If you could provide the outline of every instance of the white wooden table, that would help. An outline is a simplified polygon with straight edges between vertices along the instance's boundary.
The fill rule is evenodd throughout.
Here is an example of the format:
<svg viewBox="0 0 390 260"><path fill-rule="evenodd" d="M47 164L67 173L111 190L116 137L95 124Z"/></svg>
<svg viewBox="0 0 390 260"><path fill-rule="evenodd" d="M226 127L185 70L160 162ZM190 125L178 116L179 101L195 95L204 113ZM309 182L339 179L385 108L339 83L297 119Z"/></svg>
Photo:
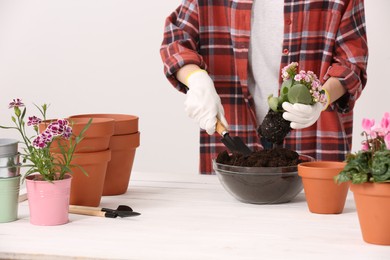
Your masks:
<svg viewBox="0 0 390 260"><path fill-rule="evenodd" d="M367 244L362 239L352 194L349 194L344 211L341 215L326 215L312 214L308 210L303 192L294 201L285 204L271 205L255 205L242 203L236 200L222 188L216 176L207 176L199 175L133 172L131 178L129 189L126 195L103 197L101 207L115 208L121 204L129 205L142 216L113 219L70 214L70 223L58 226L35 226L29 223L28 201L22 202L19 207L19 219L14 222L0 224L0 259L171 259L189 260L194 259L336 259L390 259L390 247Z"/></svg>

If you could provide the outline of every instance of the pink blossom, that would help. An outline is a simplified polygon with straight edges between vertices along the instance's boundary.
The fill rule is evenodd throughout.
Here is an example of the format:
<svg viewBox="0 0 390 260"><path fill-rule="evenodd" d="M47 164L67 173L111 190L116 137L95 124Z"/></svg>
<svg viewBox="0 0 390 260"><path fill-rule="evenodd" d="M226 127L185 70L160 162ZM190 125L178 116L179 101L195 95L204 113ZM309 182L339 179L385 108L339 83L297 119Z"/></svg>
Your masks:
<svg viewBox="0 0 390 260"><path fill-rule="evenodd" d="M319 102L323 104L326 104L328 102L327 97L325 94L320 94Z"/></svg>
<svg viewBox="0 0 390 260"><path fill-rule="evenodd" d="M282 71L282 78L285 79L289 79L289 75L288 72L284 71L283 73Z"/></svg>
<svg viewBox="0 0 390 260"><path fill-rule="evenodd" d="M387 134L384 138L384 139L386 146L387 149L390 150L390 134Z"/></svg>
<svg viewBox="0 0 390 260"><path fill-rule="evenodd" d="M64 132L66 127L68 126L68 121L65 119L58 119L58 120L51 123L49 125L46 130L47 131L51 132L54 136L59 136L63 135Z"/></svg>
<svg viewBox="0 0 390 260"><path fill-rule="evenodd" d="M390 131L390 113L388 112L386 112L383 117L381 121L381 127L386 130L389 131Z"/></svg>
<svg viewBox="0 0 390 260"><path fill-rule="evenodd" d="M33 141L33 146L39 149L43 149L43 148L47 147L47 146L51 141L52 143L53 137L54 137L52 133L48 131L44 131L36 137Z"/></svg>
<svg viewBox="0 0 390 260"><path fill-rule="evenodd" d="M369 146L367 142L365 141L363 141L362 144L361 150L366 151L370 150L369 149Z"/></svg>
<svg viewBox="0 0 390 260"><path fill-rule="evenodd" d="M316 89L322 90L318 88L322 87L321 86L320 82L318 80L314 80L311 84L313 90L318 90Z"/></svg>
<svg viewBox="0 0 390 260"><path fill-rule="evenodd" d="M35 116L31 116L33 117L28 117L29 121L28 119L27 125L30 126L36 126L40 123L41 123L42 120L39 118Z"/></svg>
<svg viewBox="0 0 390 260"><path fill-rule="evenodd" d="M64 130L62 136L64 137L62 138L69 139L71 137L72 133L72 127L69 126L69 125L65 125L67 126L64 126Z"/></svg>
<svg viewBox="0 0 390 260"><path fill-rule="evenodd" d="M374 125L371 129L370 135L374 138L379 137L377 136L384 137L387 133L388 131L380 126L378 125Z"/></svg>
<svg viewBox="0 0 390 260"><path fill-rule="evenodd" d="M362 122L362 126L365 131L369 134L370 134L371 130L371 129L374 125L375 124L375 120L374 119L370 120L372 119L363 118Z"/></svg>
<svg viewBox="0 0 390 260"><path fill-rule="evenodd" d="M318 79L316 74L312 71L307 71L307 73L313 80L317 80Z"/></svg>
<svg viewBox="0 0 390 260"><path fill-rule="evenodd" d="M298 63L297 62L293 62L291 63L283 68L282 67L281 75L284 80L286 80L290 78L290 74L295 74L296 68L298 67Z"/></svg>
<svg viewBox="0 0 390 260"><path fill-rule="evenodd" d="M23 107L25 106L23 102L22 104L22 100L18 98L14 99L12 99L14 100L9 103L9 108L19 107Z"/></svg>
<svg viewBox="0 0 390 260"><path fill-rule="evenodd" d="M294 80L297 81L301 81L302 79L301 75L300 74L296 74L298 75L295 75Z"/></svg>
<svg viewBox="0 0 390 260"><path fill-rule="evenodd" d="M312 96L316 102L320 101L320 93L318 91L314 91L312 94Z"/></svg>

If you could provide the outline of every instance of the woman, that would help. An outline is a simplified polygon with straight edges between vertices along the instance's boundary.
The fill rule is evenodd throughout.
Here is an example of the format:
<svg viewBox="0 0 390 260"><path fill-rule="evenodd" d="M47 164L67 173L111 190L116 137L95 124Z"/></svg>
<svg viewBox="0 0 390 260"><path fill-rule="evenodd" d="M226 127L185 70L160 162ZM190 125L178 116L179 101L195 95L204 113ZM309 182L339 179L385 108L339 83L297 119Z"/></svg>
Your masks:
<svg viewBox="0 0 390 260"><path fill-rule="evenodd" d="M268 110L266 99L269 95L277 93L281 83L280 70L291 62L299 62L299 70L311 70L318 76L329 95L329 105L324 112L321 107L315 106L294 107L289 104L282 105L286 111L283 116L291 122L292 131L285 139L284 146L300 153L309 155L319 160L331 160L342 161L351 149L352 143L353 107L366 84L368 52L363 0L283 1L252 0L226 1L185 0L166 20L164 38L160 51L164 66L165 74L170 82L180 91L187 93L185 108L188 115L199 123L201 128L200 143L200 172L204 174L212 174L212 159L225 148L214 128L218 118L225 126L229 125L229 131L232 135L241 137L252 149L262 149L261 138L257 133L257 129Z"/></svg>

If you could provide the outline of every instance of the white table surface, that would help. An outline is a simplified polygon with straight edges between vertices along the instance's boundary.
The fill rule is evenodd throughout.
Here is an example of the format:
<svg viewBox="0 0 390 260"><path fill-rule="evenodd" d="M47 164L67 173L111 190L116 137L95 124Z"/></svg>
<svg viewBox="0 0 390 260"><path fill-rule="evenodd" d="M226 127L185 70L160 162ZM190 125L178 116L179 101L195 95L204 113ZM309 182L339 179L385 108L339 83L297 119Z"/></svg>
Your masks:
<svg viewBox="0 0 390 260"><path fill-rule="evenodd" d="M274 205L256 205L239 202L224 190L216 176L158 173L132 172L128 193L118 196L106 196L102 198L101 207L115 208L121 204L128 205L142 215L135 217L114 219L70 214L70 223L58 226L35 226L29 223L28 201L22 202L19 206L19 219L13 222L0 224L0 259L178 259L182 260L195 259L345 259L390 259L390 246L381 246L365 243L362 239L352 194L348 195L344 213L337 215L328 215L312 214L308 210L303 192L290 203Z"/></svg>

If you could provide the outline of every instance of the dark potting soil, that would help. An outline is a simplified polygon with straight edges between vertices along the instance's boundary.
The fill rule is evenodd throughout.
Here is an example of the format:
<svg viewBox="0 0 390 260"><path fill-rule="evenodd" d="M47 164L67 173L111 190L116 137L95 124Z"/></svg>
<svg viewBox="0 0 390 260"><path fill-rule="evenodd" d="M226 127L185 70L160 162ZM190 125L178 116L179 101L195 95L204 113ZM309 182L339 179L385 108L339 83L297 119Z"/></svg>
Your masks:
<svg viewBox="0 0 390 260"><path fill-rule="evenodd" d="M291 131L290 125L290 121L285 120L282 116L283 112L276 112L270 109L264 119L262 123L257 130L260 136L264 137L267 141L276 144L282 144L286 135Z"/></svg>
<svg viewBox="0 0 390 260"><path fill-rule="evenodd" d="M283 148L275 148L271 149L260 150L253 152L249 155L245 156L241 154L237 153L229 154L226 150L218 154L216 161L217 163L236 166L247 167L273 167L292 166L296 166L300 161L299 154L296 152L289 149Z"/></svg>

